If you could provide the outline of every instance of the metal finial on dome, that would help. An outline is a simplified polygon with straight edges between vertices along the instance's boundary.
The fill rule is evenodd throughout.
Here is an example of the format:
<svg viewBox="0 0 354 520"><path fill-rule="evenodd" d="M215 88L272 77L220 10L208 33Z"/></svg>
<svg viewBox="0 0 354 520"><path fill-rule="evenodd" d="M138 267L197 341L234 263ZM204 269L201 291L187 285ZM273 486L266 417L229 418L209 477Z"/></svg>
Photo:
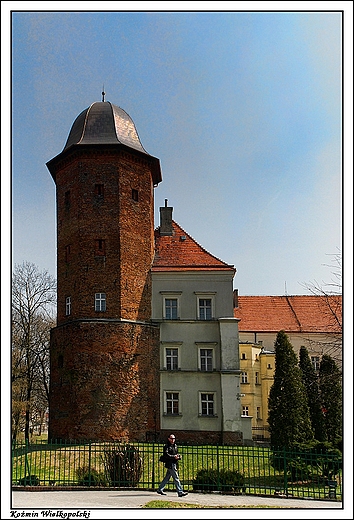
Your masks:
<svg viewBox="0 0 354 520"><path fill-rule="evenodd" d="M106 93L104 91L104 86L103 84L102 95L102 102L106 101L105 100L104 98Z"/></svg>

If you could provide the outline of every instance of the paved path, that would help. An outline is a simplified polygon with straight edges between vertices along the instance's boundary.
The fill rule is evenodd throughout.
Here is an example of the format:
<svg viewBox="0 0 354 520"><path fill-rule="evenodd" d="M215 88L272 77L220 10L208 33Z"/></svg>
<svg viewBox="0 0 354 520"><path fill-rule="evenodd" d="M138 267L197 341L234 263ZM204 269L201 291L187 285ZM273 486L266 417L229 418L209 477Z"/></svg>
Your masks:
<svg viewBox="0 0 354 520"><path fill-rule="evenodd" d="M259 497L251 495L224 495L217 493L204 494L191 492L185 497L179 499L174 491L167 492L167 496L161 496L152 491L136 490L117 491L113 490L107 491L96 491L86 490L84 491L12 491L12 509L41 509L69 509L73 510L82 509L90 510L97 509L125 509L129 508L138 509L152 500L166 500L176 502L183 502L210 507L230 507L234 506L261 507L310 509L342 509L342 502L324 501L271 497ZM91 518L100 518L91 514Z"/></svg>

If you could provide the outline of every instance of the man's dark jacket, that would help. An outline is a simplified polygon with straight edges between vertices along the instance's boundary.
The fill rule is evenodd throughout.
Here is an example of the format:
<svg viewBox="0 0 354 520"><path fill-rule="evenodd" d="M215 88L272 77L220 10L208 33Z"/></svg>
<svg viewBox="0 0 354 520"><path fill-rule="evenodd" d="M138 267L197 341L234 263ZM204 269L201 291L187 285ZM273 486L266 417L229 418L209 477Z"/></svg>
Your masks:
<svg viewBox="0 0 354 520"><path fill-rule="evenodd" d="M172 468L172 464L176 464L177 469L178 467L178 460L173 457L178 454L178 449L176 443L172 444L168 442L164 447L163 451L165 462L165 467L170 469Z"/></svg>

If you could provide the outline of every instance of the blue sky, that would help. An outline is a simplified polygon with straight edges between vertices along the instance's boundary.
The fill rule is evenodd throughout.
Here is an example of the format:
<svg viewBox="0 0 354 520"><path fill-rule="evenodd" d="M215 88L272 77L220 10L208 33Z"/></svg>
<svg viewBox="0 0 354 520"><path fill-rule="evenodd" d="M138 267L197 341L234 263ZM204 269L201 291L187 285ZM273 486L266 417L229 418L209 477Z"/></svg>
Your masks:
<svg viewBox="0 0 354 520"><path fill-rule="evenodd" d="M330 281L332 257L342 249L342 18L340 12L260 11L179 11L83 12L83 2L48 2L54 5L46 12L13 12L12 17L12 90L11 94L12 162L12 263L30 261L56 276L56 237L55 186L45 163L62 151L72 124L79 113L95 101L100 101L103 83L107 100L121 107L133 118L144 149L160 159L163 181L155 190L155 227L158 223L159 208L166 198L174 209L173 217L204 249L237 268L234 285L242 295L308 294L304 284ZM23 6L42 8L43 2L17 2ZM302 2L275 2L286 9ZM52 10L60 4L80 12ZM94 3L96 8L117 3ZM157 2L161 10L169 2ZM226 2L231 7L242 2Z"/></svg>

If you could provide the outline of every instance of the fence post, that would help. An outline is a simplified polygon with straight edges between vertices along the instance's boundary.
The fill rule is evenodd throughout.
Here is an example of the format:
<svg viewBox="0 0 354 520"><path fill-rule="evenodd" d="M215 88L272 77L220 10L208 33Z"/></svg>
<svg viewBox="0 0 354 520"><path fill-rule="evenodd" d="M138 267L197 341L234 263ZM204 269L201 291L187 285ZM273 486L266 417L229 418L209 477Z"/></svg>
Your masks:
<svg viewBox="0 0 354 520"><path fill-rule="evenodd" d="M89 486L91 486L91 440L89 443L89 457L88 462L89 478Z"/></svg>
<svg viewBox="0 0 354 520"><path fill-rule="evenodd" d="M152 489L156 488L155 487L155 443L152 443L153 452L152 455Z"/></svg>
<svg viewBox="0 0 354 520"><path fill-rule="evenodd" d="M288 490L287 473L287 460L286 453L286 449L284 446L283 450L284 458L284 492L288 497Z"/></svg>
<svg viewBox="0 0 354 520"><path fill-rule="evenodd" d="M29 444L29 440L27 437L25 440L25 473L24 478L25 476L24 482L26 486L27 479L26 481L27 472L28 470L28 476L30 477L30 474L31 474L28 459ZM31 486L31 478L30 478L29 479L29 483Z"/></svg>
<svg viewBox="0 0 354 520"><path fill-rule="evenodd" d="M217 444L217 476L217 489L220 490L220 472L219 455L219 444Z"/></svg>

